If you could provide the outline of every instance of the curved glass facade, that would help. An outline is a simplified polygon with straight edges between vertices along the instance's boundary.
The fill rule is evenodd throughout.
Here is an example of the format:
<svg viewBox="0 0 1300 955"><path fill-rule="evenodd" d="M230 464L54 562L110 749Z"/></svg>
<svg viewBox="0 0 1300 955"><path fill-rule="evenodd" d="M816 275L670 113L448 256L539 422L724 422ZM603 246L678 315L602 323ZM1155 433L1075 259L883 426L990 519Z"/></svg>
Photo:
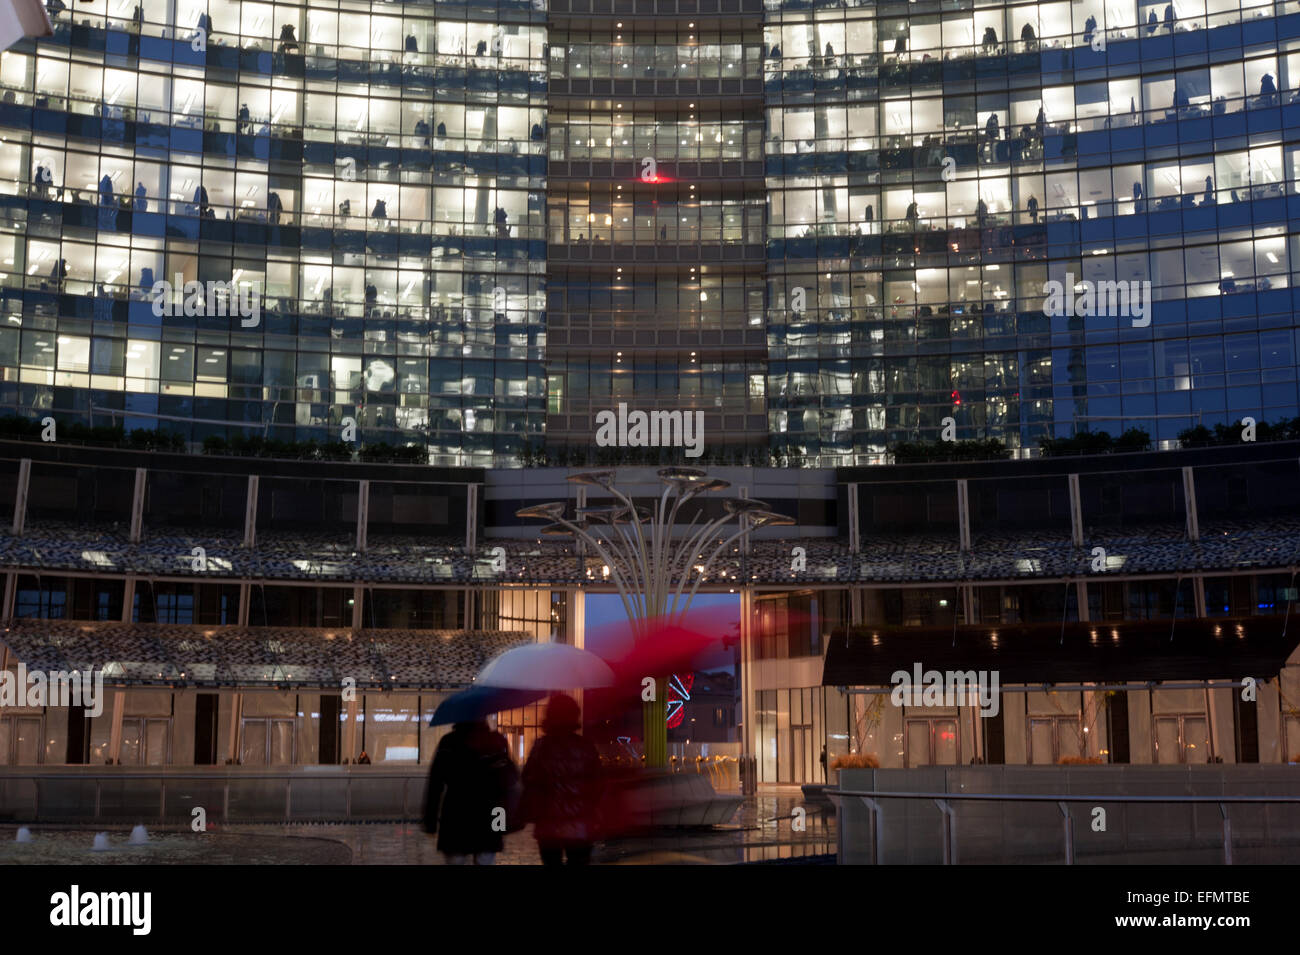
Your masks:
<svg viewBox="0 0 1300 955"><path fill-rule="evenodd" d="M773 440L820 464L871 463L895 440L937 440L946 417L954 418L959 438L994 437L1027 449L1045 435L1142 427L1163 444L1189 426L1295 415L1298 337L1290 284L1300 262L1292 212L1298 165L1294 131L1300 120L1300 4L1082 1L1073 3L816 5L767 3L763 47L767 113L769 420ZM1103 282L1151 283L1147 324L1119 316L1053 314L1043 298L1048 281L1076 287Z"/></svg>
<svg viewBox="0 0 1300 955"><path fill-rule="evenodd" d="M1044 436L1142 427L1164 445L1189 426L1295 415L1300 341L1290 285L1300 254L1293 225L1300 101L1300 3L1118 2L743 4L739 14L547 12L539 2L284 5L190 0L97 0L54 8L55 37L21 44L0 57L0 292L0 411L182 432L189 441L254 434L281 440L337 440L354 421L358 442L425 446L432 463L514 466L547 446L588 447L595 413L620 401L706 410L715 436L807 466L875 463L898 440L936 440L950 417L960 438L992 437L1028 451ZM1048 283L1070 288L1132 283L1150 294L1141 322L1126 315L1053 313L1044 298Z"/></svg>
<svg viewBox="0 0 1300 955"><path fill-rule="evenodd" d="M544 425L545 133L545 13L539 3L282 3L95 0L56 10L54 38L9 50L0 61L0 179L6 229L0 235L5 321L0 331L0 412L18 410L182 432L191 441L234 433L226 422L252 424L255 433L285 440L336 440L352 418L358 441L426 445L434 464L508 463ZM198 281L258 294L261 316L234 321L222 307L184 307L183 284Z"/></svg>

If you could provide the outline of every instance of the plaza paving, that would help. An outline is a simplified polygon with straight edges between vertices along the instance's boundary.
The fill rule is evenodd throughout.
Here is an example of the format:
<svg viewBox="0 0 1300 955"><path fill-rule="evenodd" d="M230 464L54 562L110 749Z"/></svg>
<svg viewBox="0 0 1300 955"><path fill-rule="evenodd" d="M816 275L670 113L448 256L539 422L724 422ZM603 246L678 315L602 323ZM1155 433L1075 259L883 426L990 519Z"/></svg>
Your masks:
<svg viewBox="0 0 1300 955"><path fill-rule="evenodd" d="M110 848L105 852L90 851L94 833L105 827L60 828L32 826L33 842L25 844L14 843L16 826L0 826L0 864L303 864L444 865L435 840L414 823L380 824L265 825L213 826L207 835L172 829L151 830L151 843L146 846L128 846L126 829L109 828ZM698 830L667 830L600 843L592 860L598 864L731 864L757 862L815 861L835 851L834 814L809 805L803 832L793 829L793 810L803 802L797 788L749 795L729 825ZM531 828L508 836L497 864L541 864Z"/></svg>

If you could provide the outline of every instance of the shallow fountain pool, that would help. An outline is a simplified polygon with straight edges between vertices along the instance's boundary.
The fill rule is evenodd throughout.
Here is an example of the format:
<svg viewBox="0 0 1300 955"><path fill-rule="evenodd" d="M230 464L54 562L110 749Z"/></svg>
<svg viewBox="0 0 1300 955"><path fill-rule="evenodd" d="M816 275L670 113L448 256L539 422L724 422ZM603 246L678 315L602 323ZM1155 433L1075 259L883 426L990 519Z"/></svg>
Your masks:
<svg viewBox="0 0 1300 955"><path fill-rule="evenodd" d="M31 825L32 841L25 843L15 842L17 826L0 826L0 865L170 865L270 864L275 865L345 865L351 862L352 851L340 842L330 839L269 834L173 831L149 831L147 844L135 845L129 843L130 829L53 829ZM101 851L91 850L98 831L107 831L108 849Z"/></svg>

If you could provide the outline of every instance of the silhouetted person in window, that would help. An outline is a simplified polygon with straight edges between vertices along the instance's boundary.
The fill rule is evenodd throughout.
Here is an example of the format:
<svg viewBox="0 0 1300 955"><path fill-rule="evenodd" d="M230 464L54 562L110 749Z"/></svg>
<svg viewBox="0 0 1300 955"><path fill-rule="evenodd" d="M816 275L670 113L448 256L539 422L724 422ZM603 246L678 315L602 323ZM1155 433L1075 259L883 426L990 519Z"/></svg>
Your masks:
<svg viewBox="0 0 1300 955"><path fill-rule="evenodd" d="M1268 72L1261 77L1260 92L1266 102L1271 103L1275 101L1276 88L1273 77Z"/></svg>
<svg viewBox="0 0 1300 955"><path fill-rule="evenodd" d="M414 34L405 36L404 49L406 53L419 53L417 37Z"/></svg>
<svg viewBox="0 0 1300 955"><path fill-rule="evenodd" d="M982 40L982 46L985 53L991 52L997 46L997 38L995 29L990 26L985 29Z"/></svg>
<svg viewBox="0 0 1300 955"><path fill-rule="evenodd" d="M896 54L900 54L907 51L907 37L901 35L896 38L893 51Z"/></svg>
<svg viewBox="0 0 1300 955"><path fill-rule="evenodd" d="M146 188L142 182L138 182L135 194L136 198L135 209L142 212L147 211L148 204L147 199L147 192Z"/></svg>
<svg viewBox="0 0 1300 955"><path fill-rule="evenodd" d="M666 226L661 226L660 233L660 241L667 241L667 231Z"/></svg>
<svg viewBox="0 0 1300 955"><path fill-rule="evenodd" d="M1038 217L1039 203L1035 196L1030 196L1027 201L1027 206L1031 219L1031 223L1037 224Z"/></svg>
<svg viewBox="0 0 1300 955"><path fill-rule="evenodd" d="M1156 13L1154 9L1149 13L1147 31L1149 35L1154 33L1158 29L1159 21Z"/></svg>
<svg viewBox="0 0 1300 955"><path fill-rule="evenodd" d="M1203 200L1203 204L1214 204L1215 202L1213 181L1211 176L1207 176L1205 180L1205 188Z"/></svg>
<svg viewBox="0 0 1300 955"><path fill-rule="evenodd" d="M200 214L206 216L209 212L209 196L204 187L200 184L196 189L194 195L194 203L198 206Z"/></svg>
<svg viewBox="0 0 1300 955"><path fill-rule="evenodd" d="M279 38L280 42L279 53L285 53L292 49L296 51L299 45L295 35L295 27L291 24L283 24Z"/></svg>
<svg viewBox="0 0 1300 955"><path fill-rule="evenodd" d="M1047 121L1044 107L1040 105L1040 108L1036 116L1035 127L1038 138L1043 139L1045 135Z"/></svg>
<svg viewBox="0 0 1300 955"><path fill-rule="evenodd" d="M151 291L155 283L154 274L152 267L142 267L139 287L141 291L147 293Z"/></svg>
<svg viewBox="0 0 1300 955"><path fill-rule="evenodd" d="M282 202L277 192L269 192L267 200L268 221L272 224L279 224L281 219L282 206Z"/></svg>
<svg viewBox="0 0 1300 955"><path fill-rule="evenodd" d="M487 42L481 39L477 44L475 54L475 56L484 56L487 52Z"/></svg>
<svg viewBox="0 0 1300 955"><path fill-rule="evenodd" d="M1135 98L1131 96L1130 101L1130 115L1136 115L1136 109Z"/></svg>
<svg viewBox="0 0 1300 955"><path fill-rule="evenodd" d="M1174 27L1176 20L1173 4L1169 3L1164 10L1163 21L1170 33L1174 32Z"/></svg>
<svg viewBox="0 0 1300 955"><path fill-rule="evenodd" d="M350 200L343 200L339 206L339 214L342 216L350 216Z"/></svg>
<svg viewBox="0 0 1300 955"><path fill-rule="evenodd" d="M774 45L771 50L770 54L771 58L780 60L782 57L782 53L779 45Z"/></svg>
<svg viewBox="0 0 1300 955"><path fill-rule="evenodd" d="M507 223L508 215L505 209L498 206L494 212L494 220L497 237L509 237L510 228Z"/></svg>
<svg viewBox="0 0 1300 955"><path fill-rule="evenodd" d="M50 277L54 280L57 289L61 291L68 272L66 259L60 258L55 263L51 270Z"/></svg>
<svg viewBox="0 0 1300 955"><path fill-rule="evenodd" d="M986 123L985 131L990 150L994 149L999 136L999 122L996 113L990 113Z"/></svg>
<svg viewBox="0 0 1300 955"><path fill-rule="evenodd" d="M1035 31L1033 27L1030 23L1025 23L1022 28L1020 38L1025 44L1027 49L1036 49L1037 45L1037 40Z"/></svg>
<svg viewBox="0 0 1300 955"><path fill-rule="evenodd" d="M870 223L874 221L874 209L872 204L868 204L865 208L864 213L864 218L865 222Z"/></svg>
<svg viewBox="0 0 1300 955"><path fill-rule="evenodd" d="M1180 88L1176 87L1174 101L1175 108L1179 109L1183 109L1190 106L1190 99L1186 92Z"/></svg>
<svg viewBox="0 0 1300 955"><path fill-rule="evenodd" d="M825 46L825 56L828 61L832 61L835 55L835 53L832 44L828 41Z"/></svg>
<svg viewBox="0 0 1300 955"><path fill-rule="evenodd" d="M365 286L365 302L368 307L377 304L377 288L368 281Z"/></svg>
<svg viewBox="0 0 1300 955"><path fill-rule="evenodd" d="M1084 44L1091 44L1094 35L1097 27L1097 22L1095 16L1090 15L1085 22L1085 30L1083 36Z"/></svg>
<svg viewBox="0 0 1300 955"><path fill-rule="evenodd" d="M110 175L106 174L101 179L99 183L99 189L101 204L106 206L112 204L113 200L113 182Z"/></svg>
<svg viewBox="0 0 1300 955"><path fill-rule="evenodd" d="M1139 213L1144 211L1144 204L1142 200L1143 191L1140 183L1134 181L1132 191L1135 209L1135 212Z"/></svg>
<svg viewBox="0 0 1300 955"><path fill-rule="evenodd" d="M252 132L251 116L248 104L241 104L238 114L237 133Z"/></svg>
<svg viewBox="0 0 1300 955"><path fill-rule="evenodd" d="M905 216L913 230L916 226L919 215L919 209L916 201L912 201L909 205L906 210Z"/></svg>
<svg viewBox="0 0 1300 955"><path fill-rule="evenodd" d="M144 22L144 15L141 5L136 4L133 9L133 16L134 32L139 32Z"/></svg>
<svg viewBox="0 0 1300 955"><path fill-rule="evenodd" d="M532 140L539 142L544 140L544 130L540 123L535 123L532 127L530 134Z"/></svg>
<svg viewBox="0 0 1300 955"><path fill-rule="evenodd" d="M37 164L32 179L34 190L38 195L44 196L48 195L48 189L45 177L45 167L41 164Z"/></svg>
<svg viewBox="0 0 1300 955"><path fill-rule="evenodd" d="M983 227L988 217L988 208L985 199L981 198L977 201L976 212L976 217L979 224Z"/></svg>
<svg viewBox="0 0 1300 955"><path fill-rule="evenodd" d="M382 221L387 219L386 206L385 200L377 199L371 213L373 219Z"/></svg>
<svg viewBox="0 0 1300 955"><path fill-rule="evenodd" d="M436 137L443 138L447 136L445 122L439 122L436 127Z"/></svg>

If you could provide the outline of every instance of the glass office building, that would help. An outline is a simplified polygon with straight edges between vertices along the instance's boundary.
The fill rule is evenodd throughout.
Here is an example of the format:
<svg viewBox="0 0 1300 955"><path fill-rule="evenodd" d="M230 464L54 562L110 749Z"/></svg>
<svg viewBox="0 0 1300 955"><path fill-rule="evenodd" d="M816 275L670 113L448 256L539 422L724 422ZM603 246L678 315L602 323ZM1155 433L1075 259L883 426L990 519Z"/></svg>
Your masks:
<svg viewBox="0 0 1300 955"><path fill-rule="evenodd" d="M1045 435L1142 427L1163 444L1189 426L1295 415L1298 336L1289 280L1299 251L1292 226L1300 4L1289 2L822 3L738 0L505 0L495 3L273 4L219 0L53 0L55 37L18 45L0 58L0 283L0 412L178 431L196 445L209 436L336 441L353 421L359 442L425 446L432 464L516 467L547 447L591 449L594 414L615 407L703 410L712 443L786 465L876 464L898 440L935 440L950 416L960 438L993 437L1027 450ZM1044 314L1044 283L1150 282L1149 322ZM184 290L191 281L258 292L259 315L231 317L220 295L196 304Z"/></svg>
<svg viewBox="0 0 1300 955"><path fill-rule="evenodd" d="M434 464L510 462L543 426L545 107L545 12L529 3L259 3L218 0L96 0L53 5L55 37L9 50L0 62L0 174L5 226L0 236L5 318L0 334L0 410L179 432L191 441L240 433L287 440L334 440L354 421L357 441L425 445ZM257 293L260 315L231 318L219 295L186 305L185 283L198 281Z"/></svg>
<svg viewBox="0 0 1300 955"><path fill-rule="evenodd" d="M756 8L741 16L724 17L695 3L650 2L625 15L570 0L558 0L550 8L548 220L548 447L585 453L592 443L594 415L625 402L630 409L701 412L706 450L713 459L767 461L764 222L761 16Z"/></svg>
<svg viewBox="0 0 1300 955"><path fill-rule="evenodd" d="M945 417L953 417L959 438L1002 438L1012 448L1032 448L1043 435L1141 427L1163 447L1189 426L1295 415L1297 332L1290 282L1298 263L1292 197L1297 168L1295 90L1300 59L1300 4L1224 0L826 4L769 2L764 27L769 255L768 315L770 428L774 443L800 449L808 461L825 465L874 463L895 440L937 440ZM1124 317L1048 316L1043 283L1149 282L1153 301L1145 326Z"/></svg>

